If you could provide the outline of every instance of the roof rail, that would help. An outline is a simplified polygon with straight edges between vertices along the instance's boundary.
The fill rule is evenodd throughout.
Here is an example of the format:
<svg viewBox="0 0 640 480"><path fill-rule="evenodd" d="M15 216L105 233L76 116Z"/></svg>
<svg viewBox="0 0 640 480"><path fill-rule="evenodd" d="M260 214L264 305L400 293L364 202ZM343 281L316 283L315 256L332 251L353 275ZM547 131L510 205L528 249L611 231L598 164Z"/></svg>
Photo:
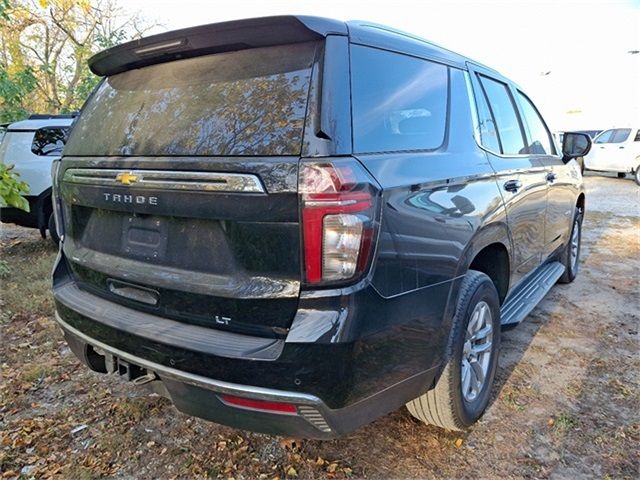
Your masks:
<svg viewBox="0 0 640 480"><path fill-rule="evenodd" d="M76 118L79 114L79 112L73 112L66 114L32 114L27 118L30 120L36 120L57 119L69 119Z"/></svg>

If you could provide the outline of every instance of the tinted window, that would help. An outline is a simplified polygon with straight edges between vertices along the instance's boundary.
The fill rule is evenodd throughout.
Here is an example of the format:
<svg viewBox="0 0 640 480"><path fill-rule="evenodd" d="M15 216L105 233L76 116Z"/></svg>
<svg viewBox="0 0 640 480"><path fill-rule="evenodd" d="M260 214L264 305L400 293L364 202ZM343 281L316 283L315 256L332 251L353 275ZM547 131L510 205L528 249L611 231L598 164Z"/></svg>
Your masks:
<svg viewBox="0 0 640 480"><path fill-rule="evenodd" d="M482 146L494 152L501 152L496 126L485 98L484 92L480 91L475 94L476 103L478 114L479 128Z"/></svg>
<svg viewBox="0 0 640 480"><path fill-rule="evenodd" d="M352 46L352 96L354 143L354 150L359 153L390 151L436 149L443 143L446 125L447 109L448 71L446 66L421 59L361 46Z"/></svg>
<svg viewBox="0 0 640 480"><path fill-rule="evenodd" d="M627 140L630 134L631 130L632 129L615 129L609 141L609 143L621 143Z"/></svg>
<svg viewBox="0 0 640 480"><path fill-rule="evenodd" d="M483 76L479 76L488 100L498 131L503 154L523 154L527 152L524 143L518 119L511 96L506 85Z"/></svg>
<svg viewBox="0 0 640 480"><path fill-rule="evenodd" d="M528 132L528 136L527 140L526 153L533 154L555 154L555 149L552 145L550 134L545 125L544 122L535 107L527 97L518 91L517 95L522 109L522 116Z"/></svg>
<svg viewBox="0 0 640 480"><path fill-rule="evenodd" d="M303 129L315 43L303 43L217 54L155 65L118 74L108 78L102 83L85 107L73 130L65 154L77 155L300 155Z"/></svg>
<svg viewBox="0 0 640 480"><path fill-rule="evenodd" d="M636 133L636 135L634 139L635 143L636 142L640 141L640 129L638 129Z"/></svg>
<svg viewBox="0 0 640 480"><path fill-rule="evenodd" d="M611 138L611 137L614 132L614 130L607 130L603 132L596 138L594 143L600 144L601 143L608 143Z"/></svg>
<svg viewBox="0 0 640 480"><path fill-rule="evenodd" d="M68 127L47 127L45 128L41 128L35 131L31 149L34 154L41 156L61 156L67 137L69 129Z"/></svg>

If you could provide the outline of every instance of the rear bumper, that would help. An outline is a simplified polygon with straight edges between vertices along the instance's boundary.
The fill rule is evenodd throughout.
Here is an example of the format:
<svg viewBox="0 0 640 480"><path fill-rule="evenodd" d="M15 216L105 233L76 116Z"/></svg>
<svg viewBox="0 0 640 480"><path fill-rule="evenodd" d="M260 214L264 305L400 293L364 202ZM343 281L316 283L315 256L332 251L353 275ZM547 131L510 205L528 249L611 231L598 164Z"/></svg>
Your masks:
<svg viewBox="0 0 640 480"><path fill-rule="evenodd" d="M56 312L56 319L64 334L65 339L76 356L90 368L96 370L96 366L89 359L89 352L97 352L102 356L109 356L141 368L144 372L153 374L162 384L161 389L181 412L232 427L269 434L318 439L330 439L338 437L359 427L398 407L398 399L424 387L425 382L431 383L435 374L435 369L415 376L400 384L383 390L375 395L347 407L339 409L331 409L318 397L308 394L226 382L187 372L148 360L115 348L91 337L68 324ZM223 402L222 395L228 395L271 402L281 402L296 405L296 413L270 413L231 406Z"/></svg>
<svg viewBox="0 0 640 480"><path fill-rule="evenodd" d="M233 427L272 434L324 439L337 437L356 429L395 409L429 389L440 369L439 353L430 342L441 343L437 338L423 337L412 324L387 327L377 332L339 341L325 342L322 334L317 341L303 340L299 334L294 341L250 336L199 327L142 312L104 299L85 290L74 281L61 255L54 271L54 295L58 321L71 348L81 361L94 370L104 373L115 369L105 368L105 359L112 357L154 376L161 381L162 390L182 412ZM295 413L268 413L228 405L221 400L221 395L292 404L296 406ZM363 310L363 300L347 296L339 300L341 305L352 302L362 306L352 309L364 317L349 317L353 323L364 324L371 319L371 310ZM314 305L319 309L325 300L319 298ZM396 301L389 307L397 312L400 307ZM96 358L100 359L102 367L96 365ZM376 304L369 308L381 310Z"/></svg>
<svg viewBox="0 0 640 480"><path fill-rule="evenodd" d="M96 368L86 361L86 348L90 347L102 354L110 355L153 373L160 379L174 405L182 412L219 423L249 430L273 434L302 436L308 438L332 438L340 434L338 427L340 415L331 410L318 398L312 395L231 383L213 379L183 371L153 362L112 347L90 337L65 322L57 313L56 319L63 331L66 340L76 355L90 368ZM229 395L266 401L292 403L297 407L297 414L278 414L255 411L228 406L221 400L220 395Z"/></svg>

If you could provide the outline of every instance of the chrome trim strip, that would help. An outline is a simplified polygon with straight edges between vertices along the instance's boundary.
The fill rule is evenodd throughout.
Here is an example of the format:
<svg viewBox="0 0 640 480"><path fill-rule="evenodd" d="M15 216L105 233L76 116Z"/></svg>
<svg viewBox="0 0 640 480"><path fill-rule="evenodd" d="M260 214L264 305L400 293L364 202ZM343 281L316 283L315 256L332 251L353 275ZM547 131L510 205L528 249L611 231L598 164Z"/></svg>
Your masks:
<svg viewBox="0 0 640 480"><path fill-rule="evenodd" d="M196 374L183 371L146 360L113 347L92 338L65 322L56 310L55 318L63 330L77 337L83 341L114 356L156 373L161 377L207 389L215 392L269 401L276 401L306 405L323 406L322 400L312 395L238 384L216 380Z"/></svg>
<svg viewBox="0 0 640 480"><path fill-rule="evenodd" d="M69 183L103 186L120 187L129 187L151 189L204 191L221 192L266 193L265 189L257 175L232 173L159 170L96 169L82 168L72 168L65 171L63 181ZM119 175L134 177L125 184L117 180Z"/></svg>

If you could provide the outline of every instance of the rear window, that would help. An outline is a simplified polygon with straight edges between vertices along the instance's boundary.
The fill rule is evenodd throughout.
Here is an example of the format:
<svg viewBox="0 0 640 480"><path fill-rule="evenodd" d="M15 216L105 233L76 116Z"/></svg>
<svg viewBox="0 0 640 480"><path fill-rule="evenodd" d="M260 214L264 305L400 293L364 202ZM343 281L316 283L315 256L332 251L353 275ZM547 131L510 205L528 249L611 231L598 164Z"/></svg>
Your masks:
<svg viewBox="0 0 640 480"><path fill-rule="evenodd" d="M365 153L412 150L428 150L440 147L444 141L447 113L448 81L448 68L444 65L417 58L363 46L353 45L351 53L352 69L352 94L354 149L357 153Z"/></svg>
<svg viewBox="0 0 640 480"><path fill-rule="evenodd" d="M151 156L174 155L300 155L303 129L316 42L311 42L210 55L151 66L118 74L104 80L85 106L74 128L65 151L65 155L147 155Z"/></svg>
<svg viewBox="0 0 640 480"><path fill-rule="evenodd" d="M31 147L31 151L38 156L60 156L65 145L70 127L44 127L35 131Z"/></svg>

